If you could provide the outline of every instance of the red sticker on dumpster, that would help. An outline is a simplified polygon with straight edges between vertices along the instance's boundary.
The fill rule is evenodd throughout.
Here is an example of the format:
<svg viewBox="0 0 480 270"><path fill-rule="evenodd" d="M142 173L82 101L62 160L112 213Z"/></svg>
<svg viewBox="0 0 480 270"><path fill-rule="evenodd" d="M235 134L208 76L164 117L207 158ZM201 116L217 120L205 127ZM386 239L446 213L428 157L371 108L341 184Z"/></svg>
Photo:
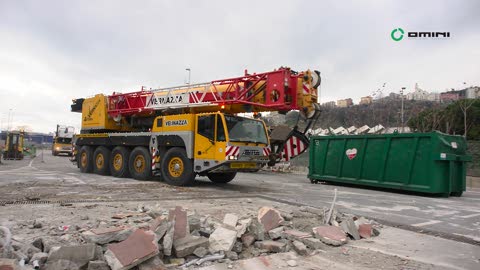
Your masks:
<svg viewBox="0 0 480 270"><path fill-rule="evenodd" d="M356 157L357 151L357 149L355 148L351 149L346 150L346 154L349 159L351 160Z"/></svg>

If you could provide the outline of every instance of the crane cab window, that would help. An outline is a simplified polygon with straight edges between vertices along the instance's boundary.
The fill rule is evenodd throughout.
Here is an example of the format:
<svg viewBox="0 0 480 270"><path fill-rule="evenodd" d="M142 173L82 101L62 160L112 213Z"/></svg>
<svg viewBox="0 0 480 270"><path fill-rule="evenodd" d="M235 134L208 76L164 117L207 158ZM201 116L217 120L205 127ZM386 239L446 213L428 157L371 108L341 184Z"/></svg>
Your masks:
<svg viewBox="0 0 480 270"><path fill-rule="evenodd" d="M217 127L216 137L216 141L226 141L226 139L224 127L222 119L220 116L221 115L217 115L217 122L216 129Z"/></svg>
<svg viewBox="0 0 480 270"><path fill-rule="evenodd" d="M199 134L213 141L214 139L215 119L215 115L213 114L211 115L199 116L198 119L198 134Z"/></svg>

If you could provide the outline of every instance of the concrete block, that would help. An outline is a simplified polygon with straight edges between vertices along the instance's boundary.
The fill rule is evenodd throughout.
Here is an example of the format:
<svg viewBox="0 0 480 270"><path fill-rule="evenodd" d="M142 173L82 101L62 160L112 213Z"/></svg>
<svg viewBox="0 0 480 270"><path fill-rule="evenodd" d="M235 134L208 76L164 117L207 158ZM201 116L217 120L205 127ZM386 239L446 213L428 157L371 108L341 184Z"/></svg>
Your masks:
<svg viewBox="0 0 480 270"><path fill-rule="evenodd" d="M302 256L306 256L308 254L308 250L306 245L299 241L296 240L292 242L292 246L293 248L297 253L298 254Z"/></svg>
<svg viewBox="0 0 480 270"><path fill-rule="evenodd" d="M251 223L248 227L247 231L251 233L255 238L256 240L263 241L265 238L265 232L266 232L263 224L258 221L257 219L253 219Z"/></svg>
<svg viewBox="0 0 480 270"><path fill-rule="evenodd" d="M243 235L242 235L241 239L244 246L248 248L249 247L255 242L255 237L251 234L245 234Z"/></svg>
<svg viewBox="0 0 480 270"><path fill-rule="evenodd" d="M264 225L265 231L269 231L280 226L280 223L284 220L279 211L273 208L269 207L262 207L258 212L258 221Z"/></svg>
<svg viewBox="0 0 480 270"><path fill-rule="evenodd" d="M335 246L339 246L344 244L348 241L347 237L343 231L338 227L332 226L320 226L312 229L314 234L316 238L320 239L323 242L327 244Z"/></svg>
<svg viewBox="0 0 480 270"><path fill-rule="evenodd" d="M171 221L175 221L174 230L174 234L173 238L174 240L182 238L188 235L189 235L189 226L187 216L187 211L183 210L181 206L176 206L174 210L170 210L169 213L168 220Z"/></svg>
<svg viewBox="0 0 480 270"><path fill-rule="evenodd" d="M99 244L101 245L113 242L120 242L128 238L131 234L133 230L130 228L121 226L123 227L116 227L102 228L94 229L86 231L81 234L82 238L87 242L92 243Z"/></svg>
<svg viewBox="0 0 480 270"><path fill-rule="evenodd" d="M164 255L169 256L171 255L172 245L173 247L174 235L174 227L175 221L171 221L173 222L168 222L168 227L165 234L163 238L163 251Z"/></svg>
<svg viewBox="0 0 480 270"><path fill-rule="evenodd" d="M146 231L138 229L125 240L119 243L112 244L108 245L108 249L105 253L105 258L109 266L114 270L122 270L129 269L145 261L159 253L157 241L154 233L150 231Z"/></svg>
<svg viewBox="0 0 480 270"><path fill-rule="evenodd" d="M146 261L142 263L138 266L138 270L165 270L166 268L162 260L157 256L151 258Z"/></svg>
<svg viewBox="0 0 480 270"><path fill-rule="evenodd" d="M237 215L229 213L227 213L224 218L223 223L225 225L226 225L231 228L235 228L237 224L238 220L239 219Z"/></svg>
<svg viewBox="0 0 480 270"><path fill-rule="evenodd" d="M212 253L220 251L231 251L234 245L237 238L237 231L221 227L219 227L210 235L209 242L209 248Z"/></svg>
<svg viewBox="0 0 480 270"><path fill-rule="evenodd" d="M87 270L110 270L110 268L106 262L104 261L99 260L97 261L91 261L88 263L88 267Z"/></svg>
<svg viewBox="0 0 480 270"><path fill-rule="evenodd" d="M363 238L370 238L372 235L372 225L370 224L363 224L359 225L359 231L358 229L359 235Z"/></svg>
<svg viewBox="0 0 480 270"><path fill-rule="evenodd" d="M286 247L286 243L284 243L276 241L268 240L264 240L266 241L259 241L255 243L255 247L265 250L269 252L276 252L274 253L284 252Z"/></svg>
<svg viewBox="0 0 480 270"><path fill-rule="evenodd" d="M277 227L277 228L270 230L268 233L271 239L273 240L281 238L283 235L284 227Z"/></svg>
<svg viewBox="0 0 480 270"><path fill-rule="evenodd" d="M238 221L238 225L234 228L237 230L237 237L239 238L244 234L246 233L247 229L250 225L252 221L252 219L250 218L246 219L245 219Z"/></svg>
<svg viewBox="0 0 480 270"><path fill-rule="evenodd" d="M79 268L86 268L89 262L96 259L96 244L85 244L87 245L67 246L55 247L51 248L47 261L49 266L53 267L52 266L55 261L61 260L70 262L74 264ZM55 265L65 265L67 262L62 262Z"/></svg>
<svg viewBox="0 0 480 270"><path fill-rule="evenodd" d="M283 233L285 238L289 240L298 240L304 238L311 238L313 234L296 230L285 230Z"/></svg>
<svg viewBox="0 0 480 270"><path fill-rule="evenodd" d="M340 223L340 227L341 227L343 231L353 237L353 239L358 240L360 239L360 236L357 228L352 218L348 218L346 219Z"/></svg>
<svg viewBox="0 0 480 270"><path fill-rule="evenodd" d="M325 244L320 240L316 238L303 238L298 240L300 241L306 245L308 247L312 249L320 249L324 248L326 244Z"/></svg>
<svg viewBox="0 0 480 270"><path fill-rule="evenodd" d="M208 254L208 249L202 246L198 247L193 251L193 253L194 255L200 258L202 258Z"/></svg>
<svg viewBox="0 0 480 270"><path fill-rule="evenodd" d="M175 253L176 257L181 258L185 257L189 255L193 254L196 248L201 247L205 247L206 249L209 245L209 239L204 237L198 236L194 236L190 235L180 239L174 240L173 246Z"/></svg>

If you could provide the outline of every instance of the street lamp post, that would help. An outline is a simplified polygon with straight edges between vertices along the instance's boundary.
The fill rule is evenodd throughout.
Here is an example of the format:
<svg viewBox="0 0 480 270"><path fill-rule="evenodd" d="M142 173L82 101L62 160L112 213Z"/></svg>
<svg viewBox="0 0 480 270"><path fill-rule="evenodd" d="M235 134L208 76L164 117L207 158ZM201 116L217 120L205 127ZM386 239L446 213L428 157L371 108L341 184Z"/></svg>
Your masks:
<svg viewBox="0 0 480 270"><path fill-rule="evenodd" d="M404 133L404 91L406 88L407 87L402 87L401 92L400 90L401 96L401 124L402 126L401 133Z"/></svg>
<svg viewBox="0 0 480 270"><path fill-rule="evenodd" d="M12 110L10 107L7 120L7 131L10 131L11 125L10 127L11 123L11 116Z"/></svg>
<svg viewBox="0 0 480 270"><path fill-rule="evenodd" d="M188 71L188 80L187 84L190 84L191 74L191 69L190 68L186 68L186 71Z"/></svg>

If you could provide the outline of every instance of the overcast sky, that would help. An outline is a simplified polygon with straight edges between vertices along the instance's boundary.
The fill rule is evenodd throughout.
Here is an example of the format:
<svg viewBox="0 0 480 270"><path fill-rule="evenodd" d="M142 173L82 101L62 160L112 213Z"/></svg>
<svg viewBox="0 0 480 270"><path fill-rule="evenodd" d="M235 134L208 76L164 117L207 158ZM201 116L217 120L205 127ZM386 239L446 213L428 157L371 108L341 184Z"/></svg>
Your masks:
<svg viewBox="0 0 480 270"><path fill-rule="evenodd" d="M399 91L403 86L412 91L417 81L422 89L430 91L443 91L447 88L460 88L465 81L468 85L480 85L480 1L262 1L117 1L42 1L0 0L0 117L2 128L6 128L10 111L12 120L11 126L28 125L36 131L45 132L53 131L57 123L80 127L80 115L70 112L71 99L116 91L137 91L142 85L150 87L165 87L183 84L188 76L184 68L191 67L191 83L202 82L242 75L245 68L253 72L266 72L282 66L288 66L295 70L316 69L322 73L321 102L350 97L357 103L360 97L368 95L386 83L385 92ZM447 39L404 39L396 43L390 37L390 32L399 26L406 31L449 31L452 36Z"/></svg>

